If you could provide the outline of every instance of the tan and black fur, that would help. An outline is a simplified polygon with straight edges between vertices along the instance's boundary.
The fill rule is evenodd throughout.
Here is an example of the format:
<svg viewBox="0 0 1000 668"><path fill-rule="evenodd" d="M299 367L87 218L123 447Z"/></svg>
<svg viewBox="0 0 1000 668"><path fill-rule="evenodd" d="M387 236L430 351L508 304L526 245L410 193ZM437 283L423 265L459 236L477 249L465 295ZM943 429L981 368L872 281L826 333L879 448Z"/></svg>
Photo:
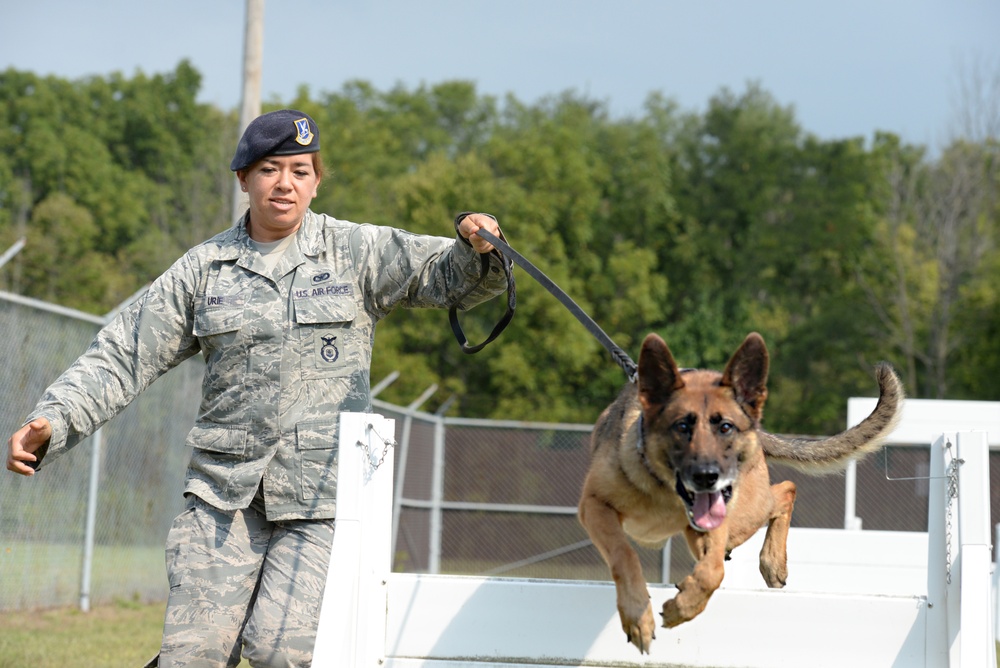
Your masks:
<svg viewBox="0 0 1000 668"><path fill-rule="evenodd" d="M752 332L733 355L722 373L709 370L680 370L666 344L654 333L646 337L639 357L637 382L628 384L597 421L592 435L592 460L582 490L578 516L609 567L616 586L619 616L628 640L647 653L655 631L653 611L639 559L627 536L643 544L660 545L670 536L683 532L696 562L692 572L677 585L678 594L662 605L662 626L674 627L699 615L723 580L725 556L766 524L767 531L760 555L760 570L768 587L783 587L787 579L786 543L796 492L794 482L770 484L767 461L780 462L814 473L842 469L847 462L879 448L898 420L904 398L902 384L888 363L875 368L880 394L876 408L862 423L837 435L819 439L786 439L763 431L760 426L767 393L768 353L761 335Z"/></svg>

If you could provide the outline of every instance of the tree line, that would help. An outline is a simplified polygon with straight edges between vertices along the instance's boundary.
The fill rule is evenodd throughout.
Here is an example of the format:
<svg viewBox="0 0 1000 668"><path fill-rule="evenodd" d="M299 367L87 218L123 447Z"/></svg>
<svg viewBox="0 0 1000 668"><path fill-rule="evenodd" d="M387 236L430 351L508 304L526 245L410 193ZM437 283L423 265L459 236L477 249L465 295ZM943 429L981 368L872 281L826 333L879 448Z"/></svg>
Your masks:
<svg viewBox="0 0 1000 668"><path fill-rule="evenodd" d="M759 84L717 92L702 111L684 110L664 94L650 94L641 115L613 118L606 104L569 91L532 103L478 94L473 83L461 81L382 90L356 80L336 92L317 94L302 86L294 99L267 105L296 107L312 115L320 127L327 174L312 208L342 218L450 236L455 213L471 209L495 213L511 244L549 275L634 359L647 332L662 334L682 366L720 368L749 331L761 331L773 357L766 427L778 431L825 434L842 428L847 396L874 396L873 365L883 359L895 364L912 397L993 400L1000 398L1000 137L958 135L937 153L887 132L829 141L809 132ZM186 249L232 224L232 175L227 168L239 134L236 112L197 102L201 76L186 60L169 73L69 80L10 69L0 73L0 253L24 236L28 244L0 273L0 288L94 313L105 313L153 279ZM373 384L396 370L401 375L380 397L406 405L435 382L440 388L423 408L471 417L590 423L626 380L606 351L562 305L517 269L517 315L501 337L476 356L462 354L442 312L394 312L378 330L372 373ZM459 315L472 340L483 336L503 312L503 299Z"/></svg>

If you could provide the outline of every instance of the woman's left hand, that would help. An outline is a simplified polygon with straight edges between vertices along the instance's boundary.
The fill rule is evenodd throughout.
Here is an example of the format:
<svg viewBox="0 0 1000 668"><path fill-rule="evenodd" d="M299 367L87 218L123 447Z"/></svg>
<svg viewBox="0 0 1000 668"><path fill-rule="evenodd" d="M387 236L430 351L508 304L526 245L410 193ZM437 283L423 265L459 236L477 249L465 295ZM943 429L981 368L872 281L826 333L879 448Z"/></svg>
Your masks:
<svg viewBox="0 0 1000 668"><path fill-rule="evenodd" d="M477 213L473 213L464 217L460 223L458 229L463 238L467 239L478 253L490 253L495 247L477 234L479 229L484 229L499 238L500 232L497 221L493 218L485 214Z"/></svg>

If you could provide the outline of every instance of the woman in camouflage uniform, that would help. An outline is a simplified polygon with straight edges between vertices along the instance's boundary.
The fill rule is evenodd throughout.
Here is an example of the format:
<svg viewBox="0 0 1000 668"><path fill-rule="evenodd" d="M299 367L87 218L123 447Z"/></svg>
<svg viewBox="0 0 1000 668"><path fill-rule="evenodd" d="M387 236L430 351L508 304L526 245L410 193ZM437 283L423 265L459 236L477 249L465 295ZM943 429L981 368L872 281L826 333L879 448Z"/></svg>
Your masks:
<svg viewBox="0 0 1000 668"><path fill-rule="evenodd" d="M467 308L504 291L503 257L475 233L482 227L499 236L496 220L485 214L460 214L456 220L457 239L414 235L395 228L353 224L309 210L322 176L318 130L309 115L283 109L254 119L241 139L231 166L249 197L249 209L238 225L191 249L152 284L146 293L100 332L88 350L49 387L22 427L9 439L8 470L30 476L110 420L159 376L200 351L207 363L199 416L186 441L193 450L185 481L186 510L176 518L167 539L166 556L170 588L159 666L236 666L243 654L253 666L310 666L334 530L339 412L370 410L370 366L375 324L396 307L449 307L480 279L480 254L491 254L488 277L460 305Z"/></svg>

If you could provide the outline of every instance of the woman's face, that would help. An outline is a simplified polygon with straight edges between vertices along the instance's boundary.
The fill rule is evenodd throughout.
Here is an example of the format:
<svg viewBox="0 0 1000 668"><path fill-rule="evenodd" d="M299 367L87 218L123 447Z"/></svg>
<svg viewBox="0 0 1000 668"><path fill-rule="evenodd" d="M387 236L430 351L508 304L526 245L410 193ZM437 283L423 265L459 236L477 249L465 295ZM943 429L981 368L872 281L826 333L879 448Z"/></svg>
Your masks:
<svg viewBox="0 0 1000 668"><path fill-rule="evenodd" d="M248 170L236 172L242 187L248 193L250 213L248 232L253 240L263 242L274 241L285 237L297 230L312 200L316 196L320 179L314 167L312 154L281 156L269 156L252 165Z"/></svg>

